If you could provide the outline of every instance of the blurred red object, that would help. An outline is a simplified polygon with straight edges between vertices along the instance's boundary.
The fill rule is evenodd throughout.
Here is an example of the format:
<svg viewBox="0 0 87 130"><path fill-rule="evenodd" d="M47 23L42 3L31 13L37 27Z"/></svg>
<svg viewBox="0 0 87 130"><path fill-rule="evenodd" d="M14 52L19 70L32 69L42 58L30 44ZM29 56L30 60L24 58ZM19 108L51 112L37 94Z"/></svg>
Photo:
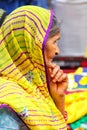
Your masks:
<svg viewBox="0 0 87 130"><path fill-rule="evenodd" d="M68 130L72 130L72 129L68 124L67 129Z"/></svg>

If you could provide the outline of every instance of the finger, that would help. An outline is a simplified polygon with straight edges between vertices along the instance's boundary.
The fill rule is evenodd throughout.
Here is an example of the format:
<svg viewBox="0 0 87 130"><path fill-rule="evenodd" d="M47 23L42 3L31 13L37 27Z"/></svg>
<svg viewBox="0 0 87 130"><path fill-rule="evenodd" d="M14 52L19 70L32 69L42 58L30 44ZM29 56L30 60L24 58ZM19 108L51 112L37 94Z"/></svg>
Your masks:
<svg viewBox="0 0 87 130"><path fill-rule="evenodd" d="M52 69L57 65L54 63L50 63L48 67Z"/></svg>
<svg viewBox="0 0 87 130"><path fill-rule="evenodd" d="M66 73L64 73L58 78L58 82L65 81L65 80L68 81L68 78Z"/></svg>
<svg viewBox="0 0 87 130"><path fill-rule="evenodd" d="M59 66L55 66L52 72L51 76L52 78L59 73L60 69L60 67ZM61 72L60 71L60 73L61 73Z"/></svg>
<svg viewBox="0 0 87 130"><path fill-rule="evenodd" d="M50 63L48 67L48 69L50 76L51 76L53 69L54 67L55 69L56 64Z"/></svg>
<svg viewBox="0 0 87 130"><path fill-rule="evenodd" d="M63 75L63 71L62 70L58 71L58 74L57 72L53 78L53 82L58 82L62 76Z"/></svg>

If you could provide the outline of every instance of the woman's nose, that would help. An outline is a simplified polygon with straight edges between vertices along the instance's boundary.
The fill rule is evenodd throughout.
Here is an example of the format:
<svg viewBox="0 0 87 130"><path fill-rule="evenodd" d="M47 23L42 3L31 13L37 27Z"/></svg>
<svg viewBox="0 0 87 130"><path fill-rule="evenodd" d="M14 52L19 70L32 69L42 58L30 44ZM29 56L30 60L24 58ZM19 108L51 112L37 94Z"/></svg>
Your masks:
<svg viewBox="0 0 87 130"><path fill-rule="evenodd" d="M60 52L58 45L56 45L55 55L58 55Z"/></svg>

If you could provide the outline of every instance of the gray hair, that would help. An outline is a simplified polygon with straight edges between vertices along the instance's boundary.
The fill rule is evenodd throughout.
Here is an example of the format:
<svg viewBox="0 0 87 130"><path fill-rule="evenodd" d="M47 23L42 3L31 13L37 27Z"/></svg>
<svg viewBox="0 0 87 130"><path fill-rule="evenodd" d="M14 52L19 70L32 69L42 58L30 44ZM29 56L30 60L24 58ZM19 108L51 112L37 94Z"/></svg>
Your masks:
<svg viewBox="0 0 87 130"><path fill-rule="evenodd" d="M51 28L49 34L48 39L54 36L60 32L60 24L57 20L56 16L54 15L53 14L53 19Z"/></svg>

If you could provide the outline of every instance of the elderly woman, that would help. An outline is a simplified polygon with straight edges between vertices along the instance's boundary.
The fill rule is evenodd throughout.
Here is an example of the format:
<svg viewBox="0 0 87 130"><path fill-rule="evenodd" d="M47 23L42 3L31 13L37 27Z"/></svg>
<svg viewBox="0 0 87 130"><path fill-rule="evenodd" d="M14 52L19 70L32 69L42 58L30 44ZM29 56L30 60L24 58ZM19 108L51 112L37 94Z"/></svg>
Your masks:
<svg viewBox="0 0 87 130"><path fill-rule="evenodd" d="M65 94L64 94L68 84L68 79L66 74L61 70L59 66L53 63L52 61L56 54L59 54L59 49L57 45L57 41L60 37L60 29L55 17L53 11L45 9L40 7L32 6L25 6L18 8L11 13L6 19L1 27L0 34L0 114L0 124L2 129L5 130L9 129L13 129L17 130L22 129L20 125L23 121L27 129L36 130L67 130L66 119L66 115L64 106L65 98ZM5 122L10 122L10 125ZM5 115L7 116L7 121L6 120Z"/></svg>

